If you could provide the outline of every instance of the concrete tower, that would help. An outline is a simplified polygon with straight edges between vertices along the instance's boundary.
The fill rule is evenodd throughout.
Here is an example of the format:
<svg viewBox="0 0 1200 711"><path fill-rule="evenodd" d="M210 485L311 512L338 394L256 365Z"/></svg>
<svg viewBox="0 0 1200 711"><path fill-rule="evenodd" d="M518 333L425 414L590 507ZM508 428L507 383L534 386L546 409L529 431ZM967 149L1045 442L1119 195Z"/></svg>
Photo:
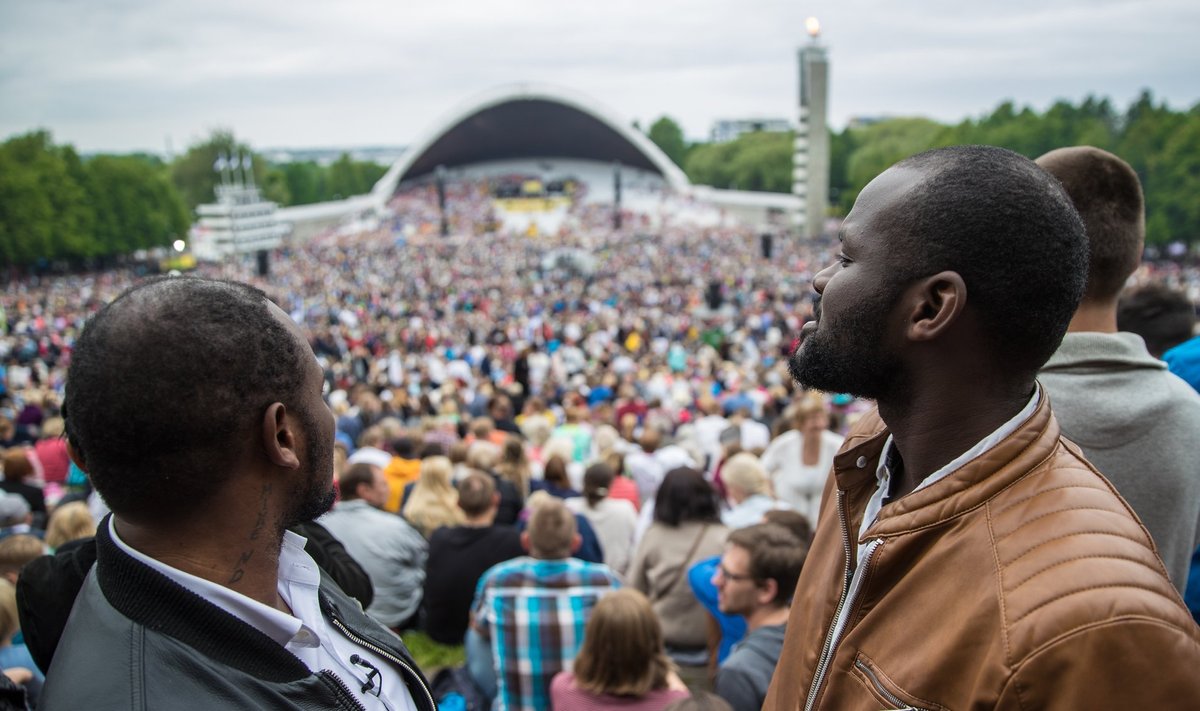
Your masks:
<svg viewBox="0 0 1200 711"><path fill-rule="evenodd" d="M830 146L827 122L828 61L825 48L818 43L820 28L816 18L809 17L805 24L811 42L799 50L799 112L795 139L793 169L793 193L802 199L802 206L798 221L803 236L812 237L821 233L828 203L830 172Z"/></svg>

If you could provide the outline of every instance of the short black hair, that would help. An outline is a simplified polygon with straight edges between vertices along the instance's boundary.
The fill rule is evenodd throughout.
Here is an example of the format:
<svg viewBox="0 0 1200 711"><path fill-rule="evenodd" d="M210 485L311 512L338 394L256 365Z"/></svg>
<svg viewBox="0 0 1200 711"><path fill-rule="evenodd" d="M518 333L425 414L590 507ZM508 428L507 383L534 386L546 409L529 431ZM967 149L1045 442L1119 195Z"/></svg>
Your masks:
<svg viewBox="0 0 1200 711"><path fill-rule="evenodd" d="M1128 279L1140 262L1144 246L1145 229L1143 192L1137 175L1130 165L1115 155L1092 146L1075 146L1054 150L1038 158L1036 163L1060 181L1084 223L1089 245L1089 256L1085 299L1109 301L1118 297Z"/></svg>
<svg viewBox="0 0 1200 711"><path fill-rule="evenodd" d="M75 345L68 373L65 402L67 436L99 493L114 512L133 521L165 521L199 509L234 472L235 464L252 442L252 435L267 406L277 401L305 416L299 401L304 381L303 359L313 355L271 311L265 293L244 284L191 277L161 277L128 289L89 320Z"/></svg>
<svg viewBox="0 0 1200 711"><path fill-rule="evenodd" d="M1195 307L1186 294L1160 284L1152 284L1126 293L1119 300L1117 312L1117 326L1119 330L1134 333L1142 337L1150 354L1158 359L1168 350L1192 337L1196 319Z"/></svg>
<svg viewBox="0 0 1200 711"><path fill-rule="evenodd" d="M710 523L716 523L720 521L717 493L700 472L689 467L679 467L667 472L658 489L655 501L654 520L672 527L691 521Z"/></svg>
<svg viewBox="0 0 1200 711"><path fill-rule="evenodd" d="M923 179L887 214L892 254L905 256L895 260L895 286L945 270L959 273L967 286L969 308L975 309L990 339L991 352L1011 369L1009 373L1023 377L1034 375L1059 346L1084 291L1088 251L1084 225L1065 191L1056 179L1027 158L1003 148L970 145L935 149L907 158L895 166L920 171Z"/></svg>

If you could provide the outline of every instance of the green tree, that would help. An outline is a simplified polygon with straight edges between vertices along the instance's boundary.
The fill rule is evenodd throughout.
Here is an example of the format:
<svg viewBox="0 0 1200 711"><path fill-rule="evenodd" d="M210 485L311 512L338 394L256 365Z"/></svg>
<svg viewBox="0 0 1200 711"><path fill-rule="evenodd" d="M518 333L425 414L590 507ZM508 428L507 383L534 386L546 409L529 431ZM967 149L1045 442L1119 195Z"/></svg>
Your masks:
<svg viewBox="0 0 1200 711"><path fill-rule="evenodd" d="M943 126L929 119L917 118L896 118L882 121L855 129L848 129L850 136L840 142L854 148L845 158L845 184L839 191L840 206L845 212L849 210L862 188L876 176L901 159L930 148L945 130Z"/></svg>
<svg viewBox="0 0 1200 711"><path fill-rule="evenodd" d="M313 161L298 161L285 164L281 167L291 200L290 204L298 205L315 203L321 201L325 193L325 177L321 168Z"/></svg>
<svg viewBox="0 0 1200 711"><path fill-rule="evenodd" d="M48 131L37 131L7 140L0 149L0 242L0 254L8 264L28 264L38 260L57 260L95 251L91 232L95 217L81 182L81 161L72 147L55 147Z"/></svg>
<svg viewBox="0 0 1200 711"><path fill-rule="evenodd" d="M690 149L685 166L685 171L692 182L721 188L778 192L790 192L792 185L792 148L794 139L792 133L755 132L743 134L733 141L721 143L698 144Z"/></svg>
<svg viewBox="0 0 1200 711"><path fill-rule="evenodd" d="M169 245L173 240L185 235L190 224L190 213L181 196L160 168L138 156L96 156L85 165L90 177L91 200L97 215L97 236L107 254L129 253L136 250Z"/></svg>
<svg viewBox="0 0 1200 711"><path fill-rule="evenodd" d="M685 164L688 152L688 147L682 130L678 123L669 117L664 115L655 121L651 126L648 133L648 138L656 145L677 165L681 167Z"/></svg>
<svg viewBox="0 0 1200 711"><path fill-rule="evenodd" d="M1147 167L1148 176L1145 185L1147 216L1147 242L1161 244L1175 241L1200 242L1200 104L1168 136L1161 149L1149 159Z"/></svg>
<svg viewBox="0 0 1200 711"><path fill-rule="evenodd" d="M217 129L204 141L190 147L186 153L175 160L171 167L171 178L183 197L188 207L193 209L200 204L212 202L215 198L215 187L221 178L214 168L220 156L237 158L243 154L252 158L254 180L261 185L267 170L266 162L252 151L248 145L237 141L232 131L225 129Z"/></svg>

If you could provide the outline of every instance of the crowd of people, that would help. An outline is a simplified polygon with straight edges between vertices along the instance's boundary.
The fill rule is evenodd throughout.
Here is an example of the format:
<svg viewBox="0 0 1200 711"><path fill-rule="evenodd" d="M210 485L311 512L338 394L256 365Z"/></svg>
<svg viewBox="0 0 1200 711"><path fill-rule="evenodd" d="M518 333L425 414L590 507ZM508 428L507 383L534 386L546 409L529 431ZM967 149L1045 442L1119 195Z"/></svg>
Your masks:
<svg viewBox="0 0 1200 711"><path fill-rule="evenodd" d="M774 240L769 255L754 230L668 194L613 229L610 207L588 203L582 187L552 235L501 229L487 184L461 181L447 187L449 236L442 236L436 189L422 185L396 195L381 226L365 231L333 230L277 252L265 277L241 261L200 267L199 276L237 280L266 294L201 279L140 280L118 271L12 281L3 297L0 567L17 594L0 585L0 658L35 701L47 670L82 664L104 632L125 620L152 630L162 665L198 650L206 659L187 686L202 698L227 692L248 705L273 705L305 692L336 707L425 708L460 697L508 709L794 708L800 700L832 708L992 705L1069 708L1094 692L1049 690L1035 654L1079 655L1085 628L1125 625L1136 607L1192 659L1200 645L1169 603L1187 588L1188 562L1200 543L1200 487L1177 443L1200 408L1181 380L1162 395L1166 364L1075 331L1115 331L1121 288L1165 285L1191 306L1200 301L1200 268L1138 263L1141 245L1129 231L1116 266L1084 267L1083 227L1030 162L984 151L964 157L949 152L887 172L835 242ZM1010 303L987 273L1012 244L977 257L946 248L941 268L878 261L869 239L893 193L921 203L883 178L917 172L984 182L972 160L1014 180L1013 198L1062 229L1019 265L1050 252L1079 273L1046 291L1047 308L1009 281ZM970 570L989 581L1000 564L1000 597L1043 626L1032 631L1005 620L1002 635L1021 634L1001 662L991 619L930 597L935 571ZM1151 373L1138 423L1109 410L1123 397L1095 378L1099 354ZM428 682L397 636L415 630L464 650L466 666ZM1118 557L1137 574L1090 566L1092 538L1059 555L1056 531L1123 538ZM968 680L916 676L909 663L944 662L957 649L986 672ZM1081 157L1052 154L1041 162L1080 207L1095 256L1099 237L1071 182ZM1179 485L1140 482L1135 423L1160 433L1155 469ZM893 620L962 623L902 651L909 636L880 609L891 605ZM1126 586L1168 602L1112 597L1039 613L1064 598ZM947 231L944 206L893 219L919 234ZM1033 600L1024 584L1056 566L1074 566L1083 590L1045 582ZM50 673L50 709L87 699ZM587 252L595 265L544 260L554 250ZM1155 327L1130 308L1121 330L1145 329L1148 345ZM889 279L926 277L922 290L888 292ZM891 330L873 295L906 312ZM1078 451L1050 426L1049 400ZM211 628L172 623L172 605ZM15 628L19 595L22 623L37 623L27 643ZM1076 515L1032 533L1030 521ZM1030 266L1031 289L1053 281ZM92 565L130 577L86 576ZM1114 482L1091 477L1083 454ZM980 232L1000 229L970 210ZM95 616L67 623L72 605ZM161 701L184 691L153 685ZM268 408L247 419L239 403ZM1004 308L1036 322L1018 327ZM148 594L173 601L150 611ZM337 487L321 482L326 459Z"/></svg>

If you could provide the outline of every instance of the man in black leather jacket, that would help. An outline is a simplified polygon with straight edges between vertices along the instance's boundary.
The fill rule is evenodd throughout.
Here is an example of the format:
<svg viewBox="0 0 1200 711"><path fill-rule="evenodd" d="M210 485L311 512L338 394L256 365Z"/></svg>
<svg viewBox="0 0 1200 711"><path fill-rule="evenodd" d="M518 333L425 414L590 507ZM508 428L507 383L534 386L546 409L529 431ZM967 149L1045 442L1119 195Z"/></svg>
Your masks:
<svg viewBox="0 0 1200 711"><path fill-rule="evenodd" d="M304 552L304 538L286 530L327 510L332 501L333 418L321 396L324 378L297 326L259 291L241 284L180 277L151 281L126 292L92 319L76 343L68 376L67 429L71 457L89 476L114 513L100 523L94 545L95 564L86 568L87 549L64 552L69 558L43 569L46 585L75 577L59 591L23 586L23 609L74 605L50 665L40 709L276 708L281 709L436 709L427 684L400 639L368 617ZM53 620L53 608L38 615Z"/></svg>

